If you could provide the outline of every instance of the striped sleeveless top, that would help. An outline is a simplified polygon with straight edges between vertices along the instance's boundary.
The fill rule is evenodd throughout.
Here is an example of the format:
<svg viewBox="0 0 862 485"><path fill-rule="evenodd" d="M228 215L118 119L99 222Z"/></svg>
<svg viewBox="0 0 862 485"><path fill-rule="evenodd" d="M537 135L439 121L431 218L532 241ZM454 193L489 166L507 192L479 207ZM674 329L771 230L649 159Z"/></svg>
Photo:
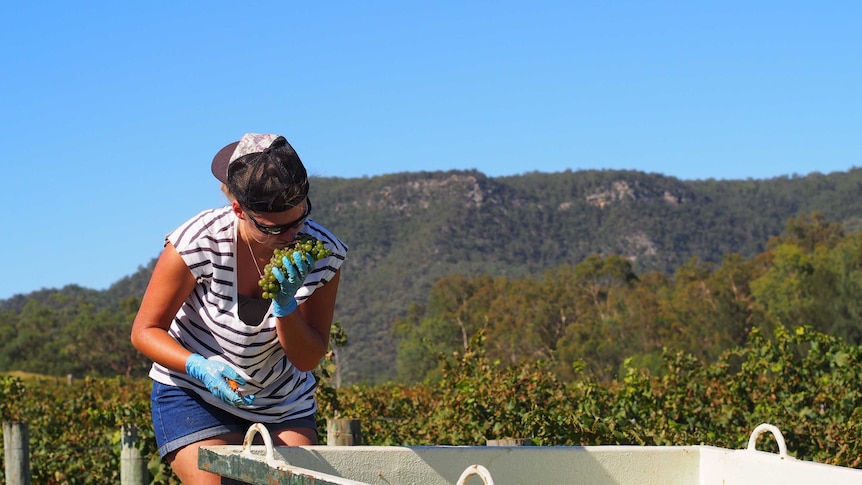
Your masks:
<svg viewBox="0 0 862 485"><path fill-rule="evenodd" d="M176 315L169 329L170 335L190 351L230 364L248 383L240 389L245 394L253 394L257 397L251 406L235 407L215 397L197 380L154 363L149 374L154 381L191 390L213 405L255 422L272 423L311 415L318 408L314 396L317 383L311 372L300 371L293 366L283 352L277 338L276 321L270 309L258 325L248 325L239 319L239 297L236 291L235 276L238 219L229 205L222 208L203 211L183 224L166 236L166 241L174 245L196 279L197 285ZM331 280L346 258L348 246L324 227L309 219L301 231L322 241L332 252L331 256L318 261L295 296L300 305L319 287Z"/></svg>

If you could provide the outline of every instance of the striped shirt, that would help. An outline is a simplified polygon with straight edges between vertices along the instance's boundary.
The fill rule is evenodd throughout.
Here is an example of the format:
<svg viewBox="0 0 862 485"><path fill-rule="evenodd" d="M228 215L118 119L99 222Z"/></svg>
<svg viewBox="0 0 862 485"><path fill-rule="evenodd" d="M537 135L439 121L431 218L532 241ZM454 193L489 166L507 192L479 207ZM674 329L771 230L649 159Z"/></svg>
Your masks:
<svg viewBox="0 0 862 485"><path fill-rule="evenodd" d="M256 395L252 406L235 407L214 396L196 379L154 363L149 374L154 381L193 390L208 402L240 417L258 422L272 423L311 415L318 408L314 396L316 381L312 373L297 370L287 358L278 342L276 320L270 308L262 322L250 326L239 319L239 297L236 291L236 254L238 231L238 219L229 205L222 208L203 211L183 224L166 236L166 244L170 241L189 268L198 283L175 317L169 329L170 335L191 352L230 364L248 383L240 389L242 393ZM331 280L346 258L348 247L324 227L309 219L301 231L322 241L333 254L317 262L294 297L300 305L319 287Z"/></svg>

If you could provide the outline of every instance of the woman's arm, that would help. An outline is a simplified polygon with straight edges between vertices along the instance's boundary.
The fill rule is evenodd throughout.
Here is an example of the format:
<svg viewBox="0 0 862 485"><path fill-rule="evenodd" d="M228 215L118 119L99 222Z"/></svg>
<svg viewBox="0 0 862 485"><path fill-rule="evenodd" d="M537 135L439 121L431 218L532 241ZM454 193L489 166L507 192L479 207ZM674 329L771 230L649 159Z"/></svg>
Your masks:
<svg viewBox="0 0 862 485"><path fill-rule="evenodd" d="M277 329L279 341L285 353L292 364L300 370L307 371L315 369L328 350L329 339L340 276L340 269L330 281L315 290L308 299L298 306L298 310L278 319Z"/></svg>
<svg viewBox="0 0 862 485"><path fill-rule="evenodd" d="M151 360L173 370L185 372L185 363L191 352L184 348L172 337L168 334L168 330L177 313L196 285L195 278L172 244L167 243L157 262L132 328L131 341L136 348Z"/></svg>

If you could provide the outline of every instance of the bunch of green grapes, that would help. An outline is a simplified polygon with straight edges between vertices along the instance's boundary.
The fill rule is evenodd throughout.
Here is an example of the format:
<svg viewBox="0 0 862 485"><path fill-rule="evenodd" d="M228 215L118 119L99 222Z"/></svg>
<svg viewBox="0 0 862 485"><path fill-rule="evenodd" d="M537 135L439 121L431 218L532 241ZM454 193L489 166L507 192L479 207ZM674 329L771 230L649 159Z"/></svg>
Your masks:
<svg viewBox="0 0 862 485"><path fill-rule="evenodd" d="M283 259L286 255L289 261L293 261L295 251L304 254L309 254L316 261L331 255L331 251L324 246L322 242L309 235L303 234L299 234L294 244L291 246L275 250L271 259L264 269L264 273L259 281L259 285L263 290L263 298L271 299L275 297L280 290L280 284L272 272L273 268L277 267L284 274L288 274L284 269Z"/></svg>

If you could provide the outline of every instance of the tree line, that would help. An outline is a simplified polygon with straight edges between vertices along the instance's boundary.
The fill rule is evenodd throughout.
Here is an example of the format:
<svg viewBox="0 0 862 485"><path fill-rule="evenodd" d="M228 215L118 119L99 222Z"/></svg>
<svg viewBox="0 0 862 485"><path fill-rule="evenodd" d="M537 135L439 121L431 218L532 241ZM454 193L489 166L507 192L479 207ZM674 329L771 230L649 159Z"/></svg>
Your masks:
<svg viewBox="0 0 862 485"><path fill-rule="evenodd" d="M820 213L791 218L782 234L769 240L767 250L751 259L728 253L719 265L692 258L670 275L660 272L634 273L631 262L619 256L591 256L577 265L564 265L535 277L517 278L453 275L439 280L432 289L427 305L414 305L393 325L397 338L397 377L402 383L436 379L440 372L438 355L466 349L471 334L485 332L489 357L509 364L537 360L552 361L555 375L565 381L571 380L583 366L604 380L620 377L625 371L624 363L657 370L665 350L684 351L709 363L734 346L744 345L752 329L770 333L777 327L807 326L855 345L862 342L862 234L847 234L841 225L827 222Z"/></svg>
<svg viewBox="0 0 862 485"><path fill-rule="evenodd" d="M718 265L693 258L669 275L659 271L636 274L630 261L620 256L590 256L576 265L567 264L527 277L449 275L438 280L430 290L426 304L413 303L391 325L391 336L397 344L395 381L402 383L433 381L441 373L438 356L467 348L471 335L484 331L488 355L507 364L541 360L552 362L554 374L563 381L572 380L583 367L605 380L621 376L626 363L656 370L666 349L683 351L710 362L733 346L743 345L753 328L769 333L776 327L805 325L854 345L862 342L862 237L814 213L790 219L782 233L769 241L767 250L750 259L730 253ZM0 310L0 371L23 371L56 376L145 376L150 363L129 344L129 331L141 299L129 296L106 306L58 292L29 300L18 309Z"/></svg>
<svg viewBox="0 0 862 485"><path fill-rule="evenodd" d="M340 367L344 382L384 382L397 377L394 349L398 338L391 332L393 320L407 317L410 305L428 306L433 285L450 275L504 277L508 279L535 278L565 265L575 266L591 257L607 258L617 255L630 262L635 275L657 272L671 275L694 258L702 264L722 265L726 254L737 254L747 261L766 251L769 238L780 234L789 218L817 212L852 233L862 228L862 200L858 196L862 182L862 168L841 173L794 175L763 180L687 180L636 171L583 170L554 173L531 172L511 177L487 177L476 171L404 173L358 179L316 179L311 183L317 219L335 231L352 247L345 267L336 312L352 340L344 351Z"/></svg>
<svg viewBox="0 0 862 485"><path fill-rule="evenodd" d="M340 357L339 373L343 383L381 383L397 378L396 347L403 336L392 332L393 320L415 318L414 304L426 308L435 283L457 275L469 278L488 276L513 282L528 278L543 280L545 273L568 267L569 272L582 263L614 266L607 260L616 256L631 264L630 271L639 277L636 287L643 288L655 272L670 278L694 260L711 272L724 263L727 255L737 255L746 262L767 251L768 238L780 235L788 218L818 212L850 233L862 230L862 200L858 196L862 181L862 168L841 173L797 175L761 180L686 180L638 171L591 170L550 173L532 172L510 177L488 177L477 171L415 172L351 179L313 178L310 193L315 202L315 219L331 229L350 245L349 259L343 268L336 315L352 338ZM74 285L56 290L43 290L0 301L0 317L6 323L35 299L51 313L58 305L87 303L74 311L95 314L128 298L141 298L156 259L104 291L89 290ZM565 313L566 327L574 316Z"/></svg>

